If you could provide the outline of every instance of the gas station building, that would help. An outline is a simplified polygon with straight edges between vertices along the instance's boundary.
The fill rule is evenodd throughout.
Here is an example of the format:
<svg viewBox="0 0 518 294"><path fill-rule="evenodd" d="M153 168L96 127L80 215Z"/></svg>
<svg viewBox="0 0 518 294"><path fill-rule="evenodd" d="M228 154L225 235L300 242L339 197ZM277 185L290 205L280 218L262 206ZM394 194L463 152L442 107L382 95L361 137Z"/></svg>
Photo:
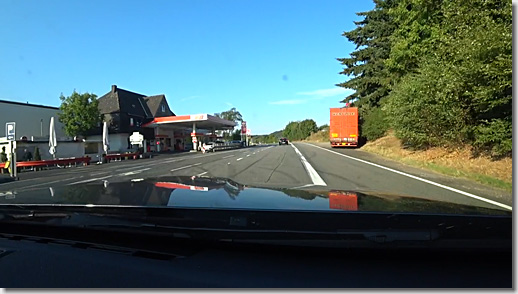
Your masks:
<svg viewBox="0 0 518 294"><path fill-rule="evenodd" d="M212 142L218 139L216 131L231 130L237 125L232 121L228 121L206 113L196 114L176 115L170 108L164 95L147 96L119 88L112 84L111 91L99 98L99 109L108 123L110 147L110 152L122 152L134 150L129 138L135 132L142 134L144 138L143 146L146 152L180 151L197 150L200 143ZM96 136L102 136L100 125L88 138L96 140Z"/></svg>
<svg viewBox="0 0 518 294"><path fill-rule="evenodd" d="M173 138L175 150L198 150L198 145L202 143L215 142L218 138L216 131L221 130L232 130L236 124L231 121L225 120L209 114L195 114L193 115L187 115L160 117L155 118L150 122L146 123L141 127L148 128L153 128L154 132L154 143L158 148L158 152L163 151L162 148L170 148L169 140Z"/></svg>

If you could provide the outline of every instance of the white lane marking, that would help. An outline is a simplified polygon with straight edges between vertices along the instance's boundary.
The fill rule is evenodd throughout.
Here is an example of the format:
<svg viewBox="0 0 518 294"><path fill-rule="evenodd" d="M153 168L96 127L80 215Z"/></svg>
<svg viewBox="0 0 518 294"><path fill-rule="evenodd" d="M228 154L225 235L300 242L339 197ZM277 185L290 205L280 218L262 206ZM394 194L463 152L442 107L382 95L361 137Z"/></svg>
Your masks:
<svg viewBox="0 0 518 294"><path fill-rule="evenodd" d="M196 176L201 176L208 173L207 171L202 173L201 173Z"/></svg>
<svg viewBox="0 0 518 294"><path fill-rule="evenodd" d="M251 155L249 154L245 156L249 157Z"/></svg>
<svg viewBox="0 0 518 294"><path fill-rule="evenodd" d="M252 154L255 155L257 153L255 152Z"/></svg>
<svg viewBox="0 0 518 294"><path fill-rule="evenodd" d="M141 165L137 165L125 167L122 167L115 170L115 172L119 172L130 169L134 169L144 167L149 166L149 164L145 164Z"/></svg>
<svg viewBox="0 0 518 294"><path fill-rule="evenodd" d="M94 178L85 180L72 183L71 183L67 185L72 185L76 184L92 182L93 181L106 179L112 177L112 175L108 176L107 176L99 178Z"/></svg>
<svg viewBox="0 0 518 294"><path fill-rule="evenodd" d="M290 188L291 189L296 189L308 187L315 186L314 184L307 184L305 185L304 185L296 187Z"/></svg>
<svg viewBox="0 0 518 294"><path fill-rule="evenodd" d="M149 170L152 168L147 168L143 169L127 172L119 175L121 176L125 176L137 174L147 170Z"/></svg>
<svg viewBox="0 0 518 294"><path fill-rule="evenodd" d="M33 188L39 186L44 186L50 184L58 183L59 182L68 181L74 179L81 178L79 177L74 177L72 178L63 179L49 182L48 182L37 184L32 185L28 186L25 186L17 190L24 190L29 188Z"/></svg>
<svg viewBox="0 0 518 294"><path fill-rule="evenodd" d="M162 163L167 163L176 162L184 160L185 159L168 159L170 160L166 160L162 162L159 162L159 164Z"/></svg>
<svg viewBox="0 0 518 294"><path fill-rule="evenodd" d="M225 156L221 159L223 159L235 156L236 155L227 155L229 156Z"/></svg>
<svg viewBox="0 0 518 294"><path fill-rule="evenodd" d="M245 151L247 150L235 149L233 150L229 150L219 151L215 153L199 155L200 156L188 157L186 158L188 159L199 158L212 156L217 155L221 155L223 153L229 153L234 152Z"/></svg>
<svg viewBox="0 0 518 294"><path fill-rule="evenodd" d="M199 165L202 163L197 163L195 164L189 165L173 169L170 171L175 171L183 169L188 168Z"/></svg>
<svg viewBox="0 0 518 294"><path fill-rule="evenodd" d="M228 162L227 165L230 165L232 163Z"/></svg>
<svg viewBox="0 0 518 294"><path fill-rule="evenodd" d="M327 186L325 182L311 165L297 148L292 144L291 145L299 156L303 165L312 181L314 185L318 185Z"/></svg>
<svg viewBox="0 0 518 294"><path fill-rule="evenodd" d="M314 145L306 143L303 143L338 155L367 164L383 169L420 181L442 188L448 190L470 197L475 199L501 207L512 211L512 207L492 200L488 199L454 188L444 185L425 179L406 173L393 169L373 163L360 159L343 154Z"/></svg>
<svg viewBox="0 0 518 294"><path fill-rule="evenodd" d="M239 159L235 159L238 161L242 160L244 158L237 158Z"/></svg>
<svg viewBox="0 0 518 294"><path fill-rule="evenodd" d="M92 176L95 176L103 174L112 173L109 171L103 171L105 172L101 172L91 173Z"/></svg>

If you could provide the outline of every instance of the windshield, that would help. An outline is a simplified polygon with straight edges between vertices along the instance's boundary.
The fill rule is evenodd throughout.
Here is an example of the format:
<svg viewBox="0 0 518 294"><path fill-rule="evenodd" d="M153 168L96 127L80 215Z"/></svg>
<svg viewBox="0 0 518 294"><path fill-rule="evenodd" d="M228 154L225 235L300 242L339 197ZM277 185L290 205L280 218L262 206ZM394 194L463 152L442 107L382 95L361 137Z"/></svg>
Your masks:
<svg viewBox="0 0 518 294"><path fill-rule="evenodd" d="M331 213L390 212L394 213L503 215L512 216L512 2L506 1L331 1L290 2L286 1L156 1L146 2L110 1L5 1L0 12L0 81L0 137L0 206L20 205L139 206L143 207L317 211Z"/></svg>

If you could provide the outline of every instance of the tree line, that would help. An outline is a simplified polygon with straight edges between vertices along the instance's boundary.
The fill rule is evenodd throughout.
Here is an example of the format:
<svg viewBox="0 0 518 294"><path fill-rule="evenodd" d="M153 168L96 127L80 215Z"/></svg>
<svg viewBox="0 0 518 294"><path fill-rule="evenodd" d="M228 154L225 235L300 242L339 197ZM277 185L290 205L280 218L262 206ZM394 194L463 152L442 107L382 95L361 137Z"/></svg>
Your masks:
<svg viewBox="0 0 518 294"><path fill-rule="evenodd" d="M426 148L436 146L447 146L470 145L476 153L485 153L495 157L511 156L512 148L512 1L491 0L455 1L437 0L374 0L375 6L371 11L356 13L364 18L356 23L356 28L342 34L357 47L347 58L337 58L345 68L341 73L351 78L337 86L355 90L342 101L358 107L362 120L362 134L371 140L382 136L391 128L405 145L414 148Z"/></svg>
<svg viewBox="0 0 518 294"><path fill-rule="evenodd" d="M284 129L272 133L268 135L258 135L253 137L256 142L271 143L277 143L280 138L285 137L290 141L294 141L303 140L309 137L313 133L320 131L324 131L328 132L329 127L327 124L317 127L316 122L312 119L307 119L300 121L292 121L287 124Z"/></svg>

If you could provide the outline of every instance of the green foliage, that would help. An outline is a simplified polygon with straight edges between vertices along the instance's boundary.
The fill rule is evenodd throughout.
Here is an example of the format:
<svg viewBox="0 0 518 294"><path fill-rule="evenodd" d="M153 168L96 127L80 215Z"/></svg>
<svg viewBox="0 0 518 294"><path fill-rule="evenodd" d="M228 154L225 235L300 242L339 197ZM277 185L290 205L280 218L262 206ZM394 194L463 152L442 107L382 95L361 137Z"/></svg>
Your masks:
<svg viewBox="0 0 518 294"><path fill-rule="evenodd" d="M243 122L242 116L240 112L234 107L229 110L213 114L217 117L234 122L234 123ZM234 130L230 131L225 131L224 136L223 134L224 139L236 140L240 140L241 138L240 132L239 134L239 138L235 139L235 135L233 131Z"/></svg>
<svg viewBox="0 0 518 294"><path fill-rule="evenodd" d="M396 1L390 0L375 0L375 9L365 12L357 13L357 15L364 17L363 21L355 22L357 29L341 34L356 45L356 50L350 54L349 58L338 58L338 61L345 67L341 73L351 78L347 81L339 84L337 86L354 90L354 92L340 102L347 103L354 102L354 106L359 108L360 115L372 108L377 107L382 99L387 96L390 90L391 79L384 61L388 59L391 47L391 35L395 29L395 25L388 11L395 6Z"/></svg>
<svg viewBox="0 0 518 294"><path fill-rule="evenodd" d="M512 144L512 3L508 1L486 0L461 1L425 0L401 0L397 1L375 1L376 6L374 10L360 14L366 17L363 21L356 23L358 27L345 35L358 46L349 59L340 60L346 67L343 74L350 74L354 78L341 85L357 90L348 100L357 99L363 122L363 134L372 138L385 131L380 121L387 121L407 146L418 148L449 145L470 144L479 152L487 152L493 156L511 156ZM383 95L372 95L382 87L386 90ZM384 78L383 83L374 83L375 78ZM372 40L385 40L378 45ZM379 63L378 71L371 70Z"/></svg>
<svg viewBox="0 0 518 294"><path fill-rule="evenodd" d="M232 134L232 140L241 140L241 130L237 129L239 130L235 130Z"/></svg>
<svg viewBox="0 0 518 294"><path fill-rule="evenodd" d="M253 136L254 143L255 142L268 143L277 143L279 139L273 132L272 134L266 135L261 135Z"/></svg>
<svg viewBox="0 0 518 294"><path fill-rule="evenodd" d="M315 121L311 119L307 119L299 122L290 122L285 128L283 132L284 137L291 141L307 139L306 138L318 130L317 125Z"/></svg>
<svg viewBox="0 0 518 294"><path fill-rule="evenodd" d="M243 121L241 113L234 107L230 109L231 110L220 112L222 113L215 113L214 115L220 118L227 120L232 121L236 123L241 122Z"/></svg>
<svg viewBox="0 0 518 294"><path fill-rule="evenodd" d="M491 155L495 157L511 156L512 150L512 118L507 118L507 120L501 119L496 119L477 126L475 133L476 137L475 146L481 150L490 152Z"/></svg>
<svg viewBox="0 0 518 294"><path fill-rule="evenodd" d="M318 131L322 131L327 129L328 131L329 129L329 125L327 124L323 124L325 125L320 125L322 126L318 127Z"/></svg>
<svg viewBox="0 0 518 294"><path fill-rule="evenodd" d="M34 160L37 161L41 161L41 155L38 147L35 147L34 156Z"/></svg>
<svg viewBox="0 0 518 294"><path fill-rule="evenodd" d="M98 125L98 123L102 122L102 117L99 111L97 95L88 93L80 94L74 91L71 96L66 97L62 94L60 97L61 102L59 117L59 121L63 123L65 132L68 136L85 135L90 130Z"/></svg>
<svg viewBox="0 0 518 294"><path fill-rule="evenodd" d="M384 112L381 108L377 107L369 111L364 117L364 122L361 126L361 134L368 140L375 140L385 135L388 129L388 123Z"/></svg>

